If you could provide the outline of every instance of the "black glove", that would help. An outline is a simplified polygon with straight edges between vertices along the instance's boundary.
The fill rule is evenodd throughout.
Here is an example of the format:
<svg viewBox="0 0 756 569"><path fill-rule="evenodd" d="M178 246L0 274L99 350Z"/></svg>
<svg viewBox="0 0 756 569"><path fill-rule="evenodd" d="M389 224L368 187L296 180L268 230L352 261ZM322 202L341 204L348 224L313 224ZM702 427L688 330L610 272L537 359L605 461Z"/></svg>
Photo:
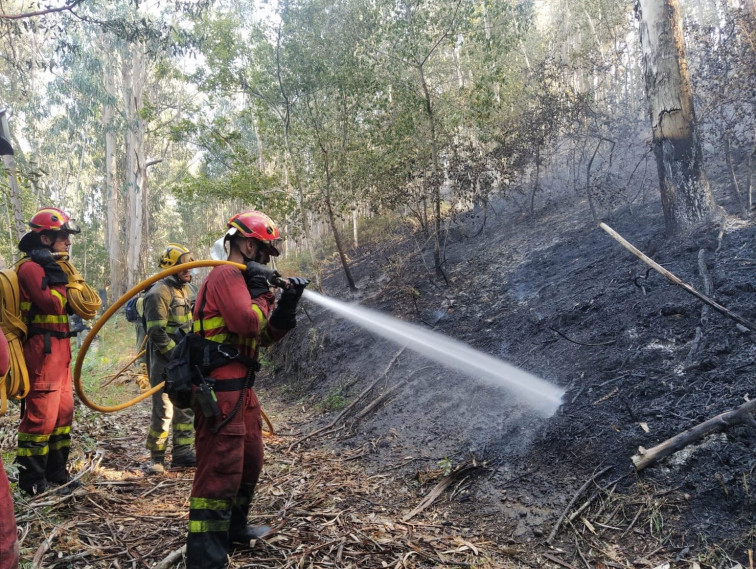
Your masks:
<svg viewBox="0 0 756 569"><path fill-rule="evenodd" d="M309 280L303 277L288 277L289 287L284 290L281 300L286 299L286 303L294 301L295 306L302 295L304 290L310 282Z"/></svg>
<svg viewBox="0 0 756 569"><path fill-rule="evenodd" d="M279 273L276 271L254 261L247 262L246 268L243 273L246 284L252 298L253 298L270 291L269 280Z"/></svg>
<svg viewBox="0 0 756 569"><path fill-rule="evenodd" d="M63 270L61 266L57 263L50 250L46 249L35 249L29 252L30 259L43 267L45 274L47 285L68 284L68 276Z"/></svg>
<svg viewBox="0 0 756 569"><path fill-rule="evenodd" d="M272 326L284 330L289 330L294 328L296 324L296 311L299 300L305 288L311 282L307 279L302 277L288 277L289 287L283 291L276 307L270 317L269 321Z"/></svg>

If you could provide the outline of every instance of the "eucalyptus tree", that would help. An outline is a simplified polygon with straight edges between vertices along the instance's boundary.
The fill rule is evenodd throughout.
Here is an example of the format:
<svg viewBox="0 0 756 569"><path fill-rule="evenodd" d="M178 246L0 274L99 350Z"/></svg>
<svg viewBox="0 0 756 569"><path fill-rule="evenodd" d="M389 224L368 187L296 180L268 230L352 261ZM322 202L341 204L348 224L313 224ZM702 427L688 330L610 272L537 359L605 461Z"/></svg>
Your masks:
<svg viewBox="0 0 756 569"><path fill-rule="evenodd" d="M640 0L639 5L641 46L643 55L643 67L653 135L653 146L657 164L666 229L669 234L676 234L711 216L716 208L705 172L700 138L697 129L691 86L687 70L684 40L678 0Z"/></svg>
<svg viewBox="0 0 756 569"><path fill-rule="evenodd" d="M424 116L425 126L415 132L416 142L423 140L422 146L428 148L428 156L419 167L427 170L423 183L431 202L433 230L431 234L434 244L434 266L437 274L443 274L441 251L442 195L441 191L444 180L441 153L450 136L438 111L439 97L450 77L457 75L454 58L454 49L457 38L464 32L471 9L471 3L460 0L449 2L438 2L434 0L399 0L399 2L381 1L375 3L379 19L368 48L384 69L393 71L395 78L391 82L392 88L410 88L410 93L406 96L405 101L421 103L415 107Z"/></svg>
<svg viewBox="0 0 756 569"><path fill-rule="evenodd" d="M282 84L291 86L288 91L295 95L292 117L303 138L309 138L309 166L305 173L319 191L315 205L324 212L328 220L347 281L352 289L356 288L347 260L345 248L339 229L338 218L358 205L359 196L371 183L360 174L370 153L370 117L375 111L375 100L382 96L380 86L376 83L373 62L361 54L360 43L373 25L372 14L362 10L362 3L322 0L305 2L283 2L281 13L283 32L279 57Z"/></svg>

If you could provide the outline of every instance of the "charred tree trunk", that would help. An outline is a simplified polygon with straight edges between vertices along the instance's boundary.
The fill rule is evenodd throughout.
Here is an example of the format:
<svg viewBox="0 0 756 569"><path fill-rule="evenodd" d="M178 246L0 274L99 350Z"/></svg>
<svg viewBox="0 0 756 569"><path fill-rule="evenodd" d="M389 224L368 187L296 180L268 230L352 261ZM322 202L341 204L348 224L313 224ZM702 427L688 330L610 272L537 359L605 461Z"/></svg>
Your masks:
<svg viewBox="0 0 756 569"><path fill-rule="evenodd" d="M701 145L697 130L691 85L688 75L682 26L678 0L639 0L640 32L643 67L653 135L653 146L656 158L667 234L677 234L710 217L716 208L704 170Z"/></svg>
<svg viewBox="0 0 756 569"><path fill-rule="evenodd" d="M744 200L740 190L733 162L729 133L724 135L724 150L726 161L731 179L731 191L741 215L742 219L748 219L748 212L746 200Z"/></svg>
<svg viewBox="0 0 756 569"><path fill-rule="evenodd" d="M754 138L752 150L748 159L747 178L746 185L747 207L749 216L753 206L753 182L756 177L756 131L754 131Z"/></svg>

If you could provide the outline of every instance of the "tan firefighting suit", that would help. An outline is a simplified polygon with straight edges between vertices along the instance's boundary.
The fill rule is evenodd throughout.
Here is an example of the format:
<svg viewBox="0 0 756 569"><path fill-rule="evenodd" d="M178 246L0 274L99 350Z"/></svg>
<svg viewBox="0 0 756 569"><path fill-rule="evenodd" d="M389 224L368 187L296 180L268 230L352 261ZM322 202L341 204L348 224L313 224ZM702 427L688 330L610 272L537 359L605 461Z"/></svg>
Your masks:
<svg viewBox="0 0 756 569"><path fill-rule="evenodd" d="M153 387L164 380L164 373L171 351L182 336L191 331L192 321L192 308L195 294L191 286L180 281L176 275L171 275L160 280L144 295L144 319L148 337L147 348L147 364L150 383ZM169 434L169 426L173 426L173 463L193 455L192 447L194 440L193 415L191 411L174 408L165 392L161 390L152 396L152 415L146 445L150 451L153 462L163 463Z"/></svg>

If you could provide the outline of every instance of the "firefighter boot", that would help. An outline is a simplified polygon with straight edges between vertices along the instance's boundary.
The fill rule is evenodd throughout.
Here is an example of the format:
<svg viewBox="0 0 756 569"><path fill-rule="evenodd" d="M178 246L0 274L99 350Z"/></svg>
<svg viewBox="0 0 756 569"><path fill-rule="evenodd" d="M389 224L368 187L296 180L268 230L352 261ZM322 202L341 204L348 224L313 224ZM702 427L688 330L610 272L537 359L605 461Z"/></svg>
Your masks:
<svg viewBox="0 0 756 569"><path fill-rule="evenodd" d="M196 467L196 457L190 445L184 445L179 447L174 447L173 451L173 455L171 463L171 468L184 467Z"/></svg>
<svg viewBox="0 0 756 569"><path fill-rule="evenodd" d="M19 466L18 486L26 493L31 496L35 496L44 492L48 489L48 485L45 475L45 471L47 460L47 455L17 456L16 462Z"/></svg>
<svg viewBox="0 0 756 569"><path fill-rule="evenodd" d="M157 453L153 452L151 455L151 459L147 466L147 474L152 475L162 474L165 472L164 457L164 453Z"/></svg>
<svg viewBox="0 0 756 569"><path fill-rule="evenodd" d="M55 429L49 440L49 452L45 470L45 478L51 483L57 485L67 484L71 479L67 470L67 463L71 444L70 427L61 427Z"/></svg>
<svg viewBox="0 0 756 569"><path fill-rule="evenodd" d="M231 544L238 544L249 545L250 540L260 538L269 533L272 528L269 526L253 526L247 525L247 520L254 491L254 485L250 484L242 484L239 490L234 504L231 511L229 537Z"/></svg>

